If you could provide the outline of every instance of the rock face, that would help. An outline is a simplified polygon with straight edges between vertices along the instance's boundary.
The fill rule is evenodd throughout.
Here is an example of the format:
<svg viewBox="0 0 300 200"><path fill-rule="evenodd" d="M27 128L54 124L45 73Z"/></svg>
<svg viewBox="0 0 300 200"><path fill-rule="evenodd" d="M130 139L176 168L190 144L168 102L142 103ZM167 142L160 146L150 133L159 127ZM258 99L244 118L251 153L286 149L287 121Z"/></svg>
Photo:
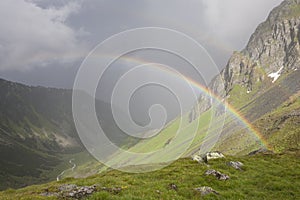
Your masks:
<svg viewBox="0 0 300 200"><path fill-rule="evenodd" d="M228 95L235 84L241 85L247 88L250 93L252 91L252 87L255 82L260 82L267 78L266 75L278 72L283 74L283 73L298 69L300 68L300 24L300 0L286 0L279 6L272 11L266 21L258 26L255 32L251 37L247 46L242 52L235 52L229 61L226 67L220 75L222 80L224 80L226 94L218 93L221 96ZM219 84L211 84L215 86Z"/></svg>
<svg viewBox="0 0 300 200"><path fill-rule="evenodd" d="M259 140L252 137L253 131L247 128L243 121L250 122L258 132L262 134L267 143L273 143L265 148L276 147L280 152L288 149L289 144L283 144L280 139L290 137L291 141L299 137L293 132L298 132L299 125L295 122L283 124L280 129L269 131L264 129L265 126L257 122L263 118L266 122L271 116L281 118L273 113L282 107L289 99L300 92L300 0L285 0L271 12L266 21L259 25L251 37L245 49L239 52L234 52L224 69L211 82L208 87L208 90L219 98L212 97L207 94L203 94L199 97L199 101L192 110L190 115L190 119L196 119L206 111L210 110L209 112L212 116L211 127L201 131L211 135L213 139L204 141L206 142L201 146L208 146L207 151L211 148L221 151L227 154L246 154L254 148L260 148L265 147ZM278 114L282 116L282 121L285 121L287 113L282 112ZM278 131L285 129L289 129L288 136ZM224 125L218 126L222 119L220 116L226 118ZM222 106L228 108L226 113L222 110ZM293 115L292 118L300 119L298 115ZM274 123L270 128L278 126ZM219 130L221 135L217 136ZM300 108L295 106L295 110ZM211 147L210 144L216 145ZM299 94L296 98L300 98ZM217 127L214 132L214 127Z"/></svg>
<svg viewBox="0 0 300 200"><path fill-rule="evenodd" d="M287 73L300 69L300 0L285 0L276 8L272 11L267 19L264 23L260 24L249 40L248 44L244 50L240 52L234 52L225 68L219 75L215 77L209 85L211 91L222 99L226 99L235 85L239 85L246 88L247 93L251 93L255 84L261 82L268 80L273 81L281 75ZM192 112L194 117L209 109L211 105L210 99L206 96L201 96L199 99L199 103Z"/></svg>

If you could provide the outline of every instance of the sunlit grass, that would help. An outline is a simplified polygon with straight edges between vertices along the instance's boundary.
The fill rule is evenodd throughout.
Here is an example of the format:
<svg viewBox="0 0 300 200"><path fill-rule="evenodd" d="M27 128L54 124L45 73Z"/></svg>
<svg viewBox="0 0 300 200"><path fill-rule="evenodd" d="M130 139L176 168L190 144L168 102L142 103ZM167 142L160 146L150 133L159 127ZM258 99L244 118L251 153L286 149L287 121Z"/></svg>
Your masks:
<svg viewBox="0 0 300 200"><path fill-rule="evenodd" d="M300 184L299 180L300 174L300 164L299 153L295 152L288 153L279 155L265 155L234 157L228 157L224 159L211 161L209 169L215 169L230 176L229 181L220 181L212 177L203 175L208 168L206 165L199 164L189 159L181 159L169 166L158 171L148 173L134 174L126 173L113 170L83 179L76 179L70 178L57 182L53 182L45 185L33 186L18 190L8 190L0 193L0 199L47 199L38 195L47 189L50 191L56 192L59 186L66 183L73 183L82 186L97 184L100 187L119 187L123 188L120 194L112 194L104 191L100 191L87 198L90 199L199 199L200 195L192 189L202 186L209 186L219 192L220 196L210 195L203 197L203 199L296 199L300 194L299 190ZM243 162L245 166L243 171L236 170L228 166L226 163L232 160L237 160ZM168 186L171 183L177 184L178 190L170 190Z"/></svg>

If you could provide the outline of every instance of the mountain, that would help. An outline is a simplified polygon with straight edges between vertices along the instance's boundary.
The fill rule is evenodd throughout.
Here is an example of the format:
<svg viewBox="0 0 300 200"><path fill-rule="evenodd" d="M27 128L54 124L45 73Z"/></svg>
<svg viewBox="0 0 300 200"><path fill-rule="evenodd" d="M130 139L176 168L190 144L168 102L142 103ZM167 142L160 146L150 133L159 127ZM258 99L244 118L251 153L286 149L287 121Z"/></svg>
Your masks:
<svg viewBox="0 0 300 200"><path fill-rule="evenodd" d="M0 141L0 177L1 181L0 188L2 189L8 186L13 187L17 187L38 182L49 180L45 171L50 171L62 161L58 156L59 153L77 152L82 149L72 122L71 97L71 91L67 90L38 87L31 87L16 83L11 82L1 79L0 82Z"/></svg>
<svg viewBox="0 0 300 200"><path fill-rule="evenodd" d="M299 94L300 88L300 0L285 0L279 6L272 10L266 21L259 25L256 30L252 35L245 49L239 52L234 52L225 68L213 80L209 85L209 90L227 102L236 109L261 132L272 148L276 150L281 150L289 148L299 148L300 140L300 132L299 128L300 116ZM241 131L234 133L229 128L229 131L223 131L222 138L222 144L216 147L224 151L229 151L230 146L237 146L240 141L237 136ZM200 96L198 105L191 111L194 115L199 116L211 108L211 104L207 96ZM284 139L289 141L282 142ZM227 147L224 143L228 143Z"/></svg>
<svg viewBox="0 0 300 200"><path fill-rule="evenodd" d="M251 37L245 49L239 52L234 52L224 69L209 84L208 89L214 94L213 99L208 95L203 93L199 98L198 102L188 115L184 115L179 117L165 127L160 133L151 139L145 140L134 146L130 150L143 153L166 147L174 140L180 124L182 128L177 134L181 137L164 158L168 159L179 153L190 140L191 133L197 126L197 132L190 147L183 157L189 156L211 150L217 150L228 155L246 155L255 150L267 148L275 152L284 152L290 149L300 149L300 64L300 0L285 0L271 12L266 21L259 25ZM160 157L144 158L145 163L151 158L150 162L160 161ZM125 163L132 161L130 158L126 159L120 155Z"/></svg>
<svg viewBox="0 0 300 200"><path fill-rule="evenodd" d="M211 82L208 89L216 96L213 102L207 94L200 95L198 102L189 114L181 116L170 123L156 136L140 142L128 150L141 153L158 150L167 146L172 140L174 148L169 150L168 154L164 155L164 159L172 159L174 155L178 155L190 140L191 133L197 126L197 132L190 147L183 157L189 156L211 150L217 150L228 155L246 155L253 151L266 148L276 152L284 152L291 149L300 149L300 64L300 0L285 0L271 12L266 21L259 25L251 37L245 49L239 52L234 52L224 69ZM162 155L144 158L143 162L160 162ZM119 159L125 163L135 161L118 154L115 158L120 166ZM176 134L180 137L174 145ZM182 129L177 132L180 125Z"/></svg>
<svg viewBox="0 0 300 200"><path fill-rule="evenodd" d="M222 109L214 112L213 101L203 94L191 112L172 121L158 134L152 138L141 140L138 144L131 138L125 137L114 123L109 104L96 100L96 109L100 124L109 132L110 139L121 146L124 141L132 140L131 144L127 147L132 152L140 153L158 150L174 143L174 147L164 154L149 156L142 158L127 158L122 153L116 152L110 164L120 166L127 163L141 163L142 167L147 168L157 161L168 160L183 150L182 146L191 140L188 133L196 127L198 131L190 148L182 157L187 157L199 152L199 146L215 139L215 132L221 131L221 135L213 149L226 154L226 158L209 161L209 165L202 164L186 159L180 159L169 166L154 172L138 174L131 174L114 170L107 170L102 173L83 179L70 178L42 185L32 186L19 190L12 189L0 192L0 199L57 199L70 197L94 199L193 199L205 198L199 192L199 187L208 186L216 190L213 194L208 195L206 199L296 199L299 194L299 178L300 122L300 0L285 0L271 12L266 21L259 25L251 37L245 49L239 52L234 52L223 71L212 80L208 89L214 93L217 104ZM74 127L71 108L72 94L70 90L26 86L21 84L0 80L0 189L24 186L30 184L44 182L54 178L75 161L82 161L73 174L86 171L99 172L99 163L95 163L83 149ZM205 175L207 170L217 169L231 177L224 182ZM228 164L232 161L241 161L244 165L241 171L234 169ZM253 135L255 131L268 146L263 146ZM151 160L151 165L142 165L142 163ZM181 124L183 128L182 132L176 133ZM213 115L215 123L208 125ZM225 104L230 109L224 113ZM260 148L270 148L271 152ZM173 141L178 134L179 140Z"/></svg>
<svg viewBox="0 0 300 200"><path fill-rule="evenodd" d="M0 178L0 190L9 187L21 187L31 184L43 182L55 179L62 171L70 167L69 160L77 157L77 165L93 159L86 151L79 138L73 121L72 110L72 90L29 86L0 79ZM124 141L131 141L133 145L135 140L130 140L118 127L114 121L110 110L111 104L96 99L96 107L98 118L105 132L112 142L118 145L124 144ZM123 111L118 111L121 116Z"/></svg>

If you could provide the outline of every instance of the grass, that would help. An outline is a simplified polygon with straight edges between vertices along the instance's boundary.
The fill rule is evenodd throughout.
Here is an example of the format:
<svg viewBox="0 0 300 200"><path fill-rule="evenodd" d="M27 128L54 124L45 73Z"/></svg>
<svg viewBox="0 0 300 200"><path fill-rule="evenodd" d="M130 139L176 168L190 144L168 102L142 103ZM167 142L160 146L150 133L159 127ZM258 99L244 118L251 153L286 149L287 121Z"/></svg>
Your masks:
<svg viewBox="0 0 300 200"><path fill-rule="evenodd" d="M208 168L206 165L200 164L189 159L181 159L167 167L157 171L149 173L133 174L112 170L101 174L92 176L84 179L77 179L69 178L64 180L43 185L32 186L17 190L8 190L0 193L0 199L20 199L24 200L31 199L56 199L54 198L46 198L39 195L46 190L56 192L58 187L63 184L76 184L80 186L86 186L96 184L100 187L119 187L123 188L120 194L113 194L101 191L95 193L87 198L91 200L98 199L201 199L295 199L300 196L299 186L300 188L300 166L299 151L295 151L282 154L249 156L237 157L227 157L223 159L211 161ZM215 169L230 176L229 181L220 181L212 177L203 175L207 169ZM219 195L210 195L203 197L193 189L202 186L210 186L221 194ZM245 166L243 171L236 170L225 164L231 160L244 162ZM177 191L169 189L168 185L172 183L176 184L178 188Z"/></svg>
<svg viewBox="0 0 300 200"><path fill-rule="evenodd" d="M238 107L239 103L244 101L245 105L241 108L240 112L249 120L253 126L260 134L267 145L275 152L282 152L290 148L300 148L300 126L299 128L300 120L299 116L300 110L300 97L298 79L299 75L295 72L282 75L274 84L269 81L265 81L262 85L262 88L258 85L253 88L259 88L257 97L253 96L254 99L248 102L244 94L246 90L238 86L232 91L234 93L229 100L233 105L234 107ZM221 141L217 147L219 151L229 154L244 154L250 151L257 149L260 145L255 138L248 134L245 134L245 129L233 131L225 138ZM255 94L257 90L253 89L253 94ZM291 117L290 113L295 113L295 115Z"/></svg>
<svg viewBox="0 0 300 200"><path fill-rule="evenodd" d="M300 148L300 125L299 127L300 121L299 117L300 109L300 92L299 92L291 96L289 100L287 101L281 106L276 109L272 112L265 115L256 121L254 124L265 136L268 141L275 151L279 152L288 148ZM293 113L299 113L295 115L290 115Z"/></svg>
<svg viewBox="0 0 300 200"><path fill-rule="evenodd" d="M111 156L110 166L117 165L124 163L130 166L127 162L136 163L142 163L140 164L148 163L151 158L151 163L155 163L166 162L166 160L172 159L181 152L186 152L182 157L188 156L198 148L200 143L202 142L207 130L209 123L211 119L211 111L202 114L198 121L197 119L191 123L188 122L188 116L186 115L182 117L181 123L183 128L178 132L178 136L175 142L174 139L179 128L180 122L179 118L170 123L157 135L151 138L143 140L138 143L129 149L130 152L139 153L145 153L152 152L157 150L162 149L168 146L168 141L173 141L176 145L173 148L162 155L162 154L151 156L146 156L139 158L133 158L118 152ZM79 158L75 158L75 162L77 165L76 169L72 172L71 170L67 170L64 175L64 177L85 177L89 175L104 171L108 168L92 159L87 161L82 157L81 159L79 155ZM189 140L192 139L188 135L184 133L189 133L196 130L198 132L193 141ZM186 143L190 141L191 145L189 149L183 149L182 144ZM85 161L78 164L77 162L83 158Z"/></svg>
<svg viewBox="0 0 300 200"><path fill-rule="evenodd" d="M293 4L292 6L291 4L290 12L288 13L286 13L286 17L289 18L295 18L300 16L300 5L298 4Z"/></svg>
<svg viewBox="0 0 300 200"><path fill-rule="evenodd" d="M288 77L283 75L273 85L269 79L262 83L254 83L251 94L247 94L246 88L239 86L235 86L228 101L236 108L244 108L240 112L247 116L247 114L260 113L257 118L253 119L252 123L259 133L264 136L268 144L278 153L290 148L295 148L299 149L300 140L299 135L300 131L299 126L299 117L290 118L279 125L275 124L284 116L300 108L300 103L299 94L292 95L289 100L285 102L281 99L278 100L279 107L274 106L273 111L264 114L263 109L254 109L258 104L263 102L269 105L274 97L273 86L275 88L278 96L282 96L282 88L280 91L276 89L278 85L285 85L284 80ZM212 118L213 111L210 110L201 114L198 121L196 120L189 124L188 116L182 116L183 128L179 135L177 142L179 147L183 144L190 141L186 133L190 133L198 125L197 133L190 147L182 157L188 156L197 151L204 140L208 141L215 138L214 130L223 128L223 134L220 138L214 149L230 155L244 155L259 148L264 147L264 145L261 141L262 139L257 137L253 131L243 122L230 111L227 112L224 127L222 127L222 115L214 119L212 123L212 127L208 127ZM180 120L177 119L171 123L156 136L142 141L128 149L131 152L144 153L154 151L166 147L169 141L173 141L179 126ZM130 162L143 164L150 160L158 163L168 159L184 149L174 147L168 153L158 157L146 157L138 159L128 157L118 153L114 155L112 160L111 165ZM89 163L78 167L77 173L87 173L92 170L98 169L100 171L106 169L95 163ZM256 67L257 74L265 74L264 70L260 67ZM267 99L262 98L254 101L268 92ZM269 92L270 88L273 90Z"/></svg>
<svg viewBox="0 0 300 200"><path fill-rule="evenodd" d="M261 134L268 145L272 150L279 153L284 151L290 148L300 148L300 121L299 114L294 115L296 116L291 115L291 113L300 113L300 93L298 92L290 97L289 99L280 106L272 111L262 116L253 122L253 125L257 130ZM231 155L236 154L243 154L248 153L244 150L251 151L257 149L260 144L256 143L257 138L253 137L253 135L246 134L244 128L233 133L224 140L220 141L220 143L217 147L219 151L224 152Z"/></svg>

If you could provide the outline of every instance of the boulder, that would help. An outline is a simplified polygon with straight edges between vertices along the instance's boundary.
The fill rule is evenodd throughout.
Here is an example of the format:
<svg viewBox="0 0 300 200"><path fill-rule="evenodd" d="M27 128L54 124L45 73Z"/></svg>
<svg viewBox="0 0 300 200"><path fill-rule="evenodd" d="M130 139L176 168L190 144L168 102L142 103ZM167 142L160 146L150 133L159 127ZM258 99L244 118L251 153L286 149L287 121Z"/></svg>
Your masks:
<svg viewBox="0 0 300 200"><path fill-rule="evenodd" d="M192 160L196 161L200 163L203 162L207 163L210 160L224 158L226 157L221 153L216 151L217 152L209 152L203 155L201 155L197 154L192 156Z"/></svg>
<svg viewBox="0 0 300 200"><path fill-rule="evenodd" d="M178 189L177 185L173 183L172 183L170 184L169 185L169 189L177 191Z"/></svg>
<svg viewBox="0 0 300 200"><path fill-rule="evenodd" d="M210 153L206 153L205 156L207 161L215 159L225 158L225 157L222 153L218 152L208 152Z"/></svg>
<svg viewBox="0 0 300 200"><path fill-rule="evenodd" d="M200 162L198 163L204 162L204 161L202 157L198 155L194 155L193 157L192 155L192 160L195 161Z"/></svg>
<svg viewBox="0 0 300 200"><path fill-rule="evenodd" d="M210 187L205 186L203 187L195 188L194 190L201 193L202 196L208 195L209 194L213 194L211 193L219 195L219 193Z"/></svg>
<svg viewBox="0 0 300 200"><path fill-rule="evenodd" d="M213 170L207 170L205 173L205 175L211 175L215 176L218 180L227 180L231 177L227 176L229 175L223 174L221 172L211 169Z"/></svg>

